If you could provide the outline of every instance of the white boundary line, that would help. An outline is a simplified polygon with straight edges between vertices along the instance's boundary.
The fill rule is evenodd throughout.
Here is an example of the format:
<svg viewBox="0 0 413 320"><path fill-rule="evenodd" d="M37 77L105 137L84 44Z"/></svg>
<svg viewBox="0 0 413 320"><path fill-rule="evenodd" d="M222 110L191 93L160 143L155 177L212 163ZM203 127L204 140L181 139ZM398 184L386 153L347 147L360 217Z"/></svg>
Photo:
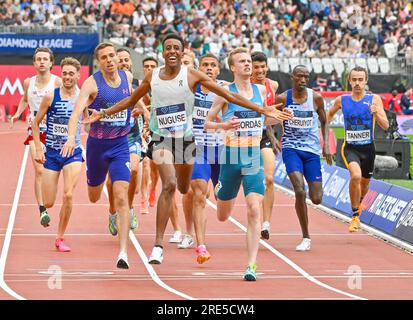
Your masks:
<svg viewBox="0 0 413 320"><path fill-rule="evenodd" d="M410 253L413 253L413 246L405 242L387 234L379 230L369 226L363 223L360 223L361 229L371 234L389 242L394 245L407 251ZM313 205L309 199L306 199L307 203L311 204L315 208L316 208L345 222L350 222L351 218L345 215L323 205L316 205L318 206ZM282 186L275 184L275 187L287 193L292 196L294 196L294 192Z"/></svg>
<svg viewBox="0 0 413 320"><path fill-rule="evenodd" d="M7 229L4 240L0 258L0 287L10 295L19 300L26 300L26 298L22 297L10 288L6 283L4 279L4 274L6 263L8 253L10 245L13 229L17 211L18 204L21 192L27 161L30 147L27 145L25 148L24 154L21 166L18 180L17 185L15 192L13 203L10 213L9 218Z"/></svg>
<svg viewBox="0 0 413 320"><path fill-rule="evenodd" d="M344 295L353 299L362 300L367 300L367 299L359 296L348 293L330 286L316 279L296 264L266 242L260 239L260 244L262 245L275 255L286 263L295 270L302 275L308 280L321 287L339 294ZM228 220L245 232L247 232L246 226L244 226L235 219L231 217ZM213 209L217 210L217 206L208 199L207 200L208 205L212 207Z"/></svg>
<svg viewBox="0 0 413 320"><path fill-rule="evenodd" d="M149 274L153 281L161 287L166 290L185 299L190 300L197 300L197 299L185 294L185 293L176 290L163 282L159 277L154 269L148 262L146 255L133 232L129 231L129 237L136 250ZM105 184L103 191L108 198L108 192Z"/></svg>

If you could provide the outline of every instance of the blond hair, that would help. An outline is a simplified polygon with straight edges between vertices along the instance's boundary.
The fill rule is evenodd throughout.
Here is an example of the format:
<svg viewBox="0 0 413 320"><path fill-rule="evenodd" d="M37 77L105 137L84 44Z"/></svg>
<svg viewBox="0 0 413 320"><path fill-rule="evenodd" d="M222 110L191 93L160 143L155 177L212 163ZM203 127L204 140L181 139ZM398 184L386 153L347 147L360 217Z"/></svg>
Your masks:
<svg viewBox="0 0 413 320"><path fill-rule="evenodd" d="M232 50L231 50L228 56L228 64L229 66L233 65L234 61L233 60L233 56L239 53L249 53L248 49L243 47L238 47Z"/></svg>
<svg viewBox="0 0 413 320"><path fill-rule="evenodd" d="M80 62L76 59L72 57L67 57L63 59L60 64L61 68L62 68L66 65L70 65L75 67L77 71L80 71L81 66Z"/></svg>

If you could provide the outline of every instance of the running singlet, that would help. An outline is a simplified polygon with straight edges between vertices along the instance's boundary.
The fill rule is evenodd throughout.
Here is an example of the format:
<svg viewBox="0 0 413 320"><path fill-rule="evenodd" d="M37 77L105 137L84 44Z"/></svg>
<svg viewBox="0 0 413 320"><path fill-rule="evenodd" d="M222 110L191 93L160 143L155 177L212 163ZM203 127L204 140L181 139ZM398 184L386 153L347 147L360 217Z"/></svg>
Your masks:
<svg viewBox="0 0 413 320"><path fill-rule="evenodd" d="M282 137L282 144L283 148L291 148L309 152L320 155L320 145L318 127L318 115L314 108L313 97L313 90L307 88L307 100L302 104L294 103L292 96L292 91L291 89L287 91L287 95L286 108L291 108L294 112L293 119L284 121L284 134Z"/></svg>
<svg viewBox="0 0 413 320"><path fill-rule="evenodd" d="M345 131L345 139L346 143L354 145L364 145L372 143L374 138L374 131L375 119L373 115L371 114L370 109L373 99L373 94L367 94L359 101L354 101L350 95L344 95L341 97L342 111L344 117Z"/></svg>
<svg viewBox="0 0 413 320"><path fill-rule="evenodd" d="M118 73L121 79L120 85L116 88L109 86L106 82L101 71L96 72L93 76L97 84L98 92L94 101L89 105L89 109L94 109L98 111L109 108L130 95L128 80L126 73L122 70L118 70ZM117 113L103 118L96 122L91 124L89 135L94 138L99 139L112 139L124 136L130 132L130 116L131 112L129 108Z"/></svg>
<svg viewBox="0 0 413 320"><path fill-rule="evenodd" d="M270 106L274 104L275 100L275 93L272 88L270 79L266 78L265 80L266 94L266 98L267 106Z"/></svg>
<svg viewBox="0 0 413 320"><path fill-rule="evenodd" d="M54 91L54 96L53 101L47 112L47 120L46 143L46 147L48 147L60 151L67 140L68 134L68 123L80 91L77 87L76 95L70 100L63 100L60 95L60 88L56 88ZM80 140L81 120L79 119L77 126L76 136L75 139L76 143L76 147L80 147Z"/></svg>
<svg viewBox="0 0 413 320"><path fill-rule="evenodd" d="M162 137L182 138L183 137L192 136L192 117L194 102L194 95L188 84L188 67L181 66L180 72L174 79L168 80L162 80L159 76L161 67L154 69L152 74L151 87L151 105L150 130L154 133Z"/></svg>
<svg viewBox="0 0 413 320"><path fill-rule="evenodd" d="M30 112L30 117L29 119L30 123L33 121L39 109L41 101L47 93L53 91L55 86L55 82L57 77L51 73L50 79L48 83L44 88L40 89L36 88L36 76L31 77L29 81L28 93L27 98L28 96L28 101ZM40 131L43 132L47 129L44 121L42 121L39 126Z"/></svg>
<svg viewBox="0 0 413 320"><path fill-rule="evenodd" d="M193 114L193 133L195 138L195 142L197 146L215 147L223 144L222 134L218 132L208 132L204 131L204 125L209 111L212 105L215 94L211 92L206 93L202 92L200 83L198 85L195 94L195 98ZM222 85L222 81L217 80L217 84Z"/></svg>
<svg viewBox="0 0 413 320"><path fill-rule="evenodd" d="M240 128L235 131L230 131L225 133L224 142L225 146L232 147L245 147L260 146L264 121L264 116L259 113L232 103L228 103L228 107L223 116L223 122L228 120L234 116L237 117L240 122ZM256 104L263 106L263 103L259 89L257 85L251 84L253 91L253 97L249 100ZM229 85L229 91L238 93L237 86L233 83Z"/></svg>

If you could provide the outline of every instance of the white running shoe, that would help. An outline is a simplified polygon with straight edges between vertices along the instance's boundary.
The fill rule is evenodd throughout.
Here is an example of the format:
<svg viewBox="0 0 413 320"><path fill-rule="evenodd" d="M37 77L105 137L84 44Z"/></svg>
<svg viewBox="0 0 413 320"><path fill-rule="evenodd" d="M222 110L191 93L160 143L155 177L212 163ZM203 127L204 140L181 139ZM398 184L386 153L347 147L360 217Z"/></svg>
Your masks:
<svg viewBox="0 0 413 320"><path fill-rule="evenodd" d="M296 247L296 251L309 251L311 247L311 239L307 238L303 238L302 242Z"/></svg>
<svg viewBox="0 0 413 320"><path fill-rule="evenodd" d="M118 257L117 264L117 268L124 269L129 269L129 266L127 254L124 252L120 252Z"/></svg>
<svg viewBox="0 0 413 320"><path fill-rule="evenodd" d="M177 247L181 249L185 249L193 247L194 245L193 237L189 235L185 235L182 241Z"/></svg>
<svg viewBox="0 0 413 320"><path fill-rule="evenodd" d="M163 260L163 248L159 247L160 246L155 246L152 251L151 255L149 258L148 262L151 264L161 264Z"/></svg>
<svg viewBox="0 0 413 320"><path fill-rule="evenodd" d="M182 239L181 240L182 235L181 231L177 230L177 232L176 230L170 239L169 238L169 243L181 243Z"/></svg>

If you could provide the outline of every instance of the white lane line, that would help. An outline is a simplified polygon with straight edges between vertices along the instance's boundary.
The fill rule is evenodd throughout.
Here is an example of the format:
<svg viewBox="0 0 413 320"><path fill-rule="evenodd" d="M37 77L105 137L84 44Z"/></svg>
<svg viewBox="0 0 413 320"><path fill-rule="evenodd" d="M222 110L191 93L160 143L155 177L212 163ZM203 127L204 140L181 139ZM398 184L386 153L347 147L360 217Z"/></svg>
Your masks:
<svg viewBox="0 0 413 320"><path fill-rule="evenodd" d="M21 166L19 176L15 193L12 207L10 212L9 219L1 253L0 260L0 287L10 295L19 300L26 300L25 298L18 294L9 287L5 281L4 276L5 267L11 240L14 225L17 211L18 204L21 192L24 176L25 171L29 152L29 146L27 145L25 149Z"/></svg>
<svg viewBox="0 0 413 320"><path fill-rule="evenodd" d="M146 255L134 234L131 230L129 233L129 237L136 250L153 281L161 287L168 291L185 299L190 300L196 300L196 298L194 298L169 286L161 280L154 269L150 263L149 265ZM109 198L107 189L105 184L103 190L107 198Z"/></svg>
<svg viewBox="0 0 413 320"><path fill-rule="evenodd" d="M275 255L286 263L302 275L308 280L312 282L317 285L334 292L354 299L361 300L367 300L367 299L359 296L348 293L330 286L318 280L312 276L296 264L266 242L260 239L260 244L262 245ZM245 232L247 232L246 226L244 226L235 219L230 216L229 220L238 227ZM208 198L207 200L208 205L217 210L217 206L212 202Z"/></svg>

